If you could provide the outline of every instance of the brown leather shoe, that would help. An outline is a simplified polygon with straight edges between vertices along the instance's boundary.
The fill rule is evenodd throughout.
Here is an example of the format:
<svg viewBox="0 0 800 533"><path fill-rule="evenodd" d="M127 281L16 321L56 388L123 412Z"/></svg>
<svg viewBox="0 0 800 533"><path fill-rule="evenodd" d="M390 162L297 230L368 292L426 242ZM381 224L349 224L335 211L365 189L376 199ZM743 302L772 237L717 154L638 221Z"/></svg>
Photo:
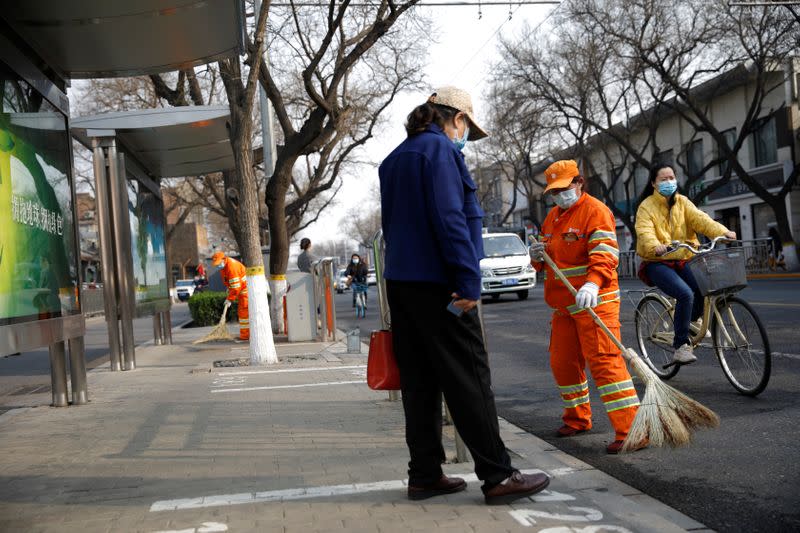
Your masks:
<svg viewBox="0 0 800 533"><path fill-rule="evenodd" d="M411 500L421 500L441 495L455 493L466 489L467 485L464 479L456 477L448 477L444 475L435 483L423 486L409 485L408 490L408 498Z"/></svg>
<svg viewBox="0 0 800 533"><path fill-rule="evenodd" d="M607 446L606 450L608 454L617 454L621 453L625 440L615 440ZM629 451L637 451L648 447L649 442L646 438L645 440L641 442Z"/></svg>
<svg viewBox="0 0 800 533"><path fill-rule="evenodd" d="M570 437L578 435L585 433L589 431L588 429L583 430L575 428L565 425L558 429L555 436L561 438L566 437Z"/></svg>
<svg viewBox="0 0 800 533"><path fill-rule="evenodd" d="M550 479L545 473L527 474L523 474L518 471L514 471L509 479L504 483L499 484L484 492L486 505L501 505L509 503L521 498L535 494L546 488L549 485Z"/></svg>

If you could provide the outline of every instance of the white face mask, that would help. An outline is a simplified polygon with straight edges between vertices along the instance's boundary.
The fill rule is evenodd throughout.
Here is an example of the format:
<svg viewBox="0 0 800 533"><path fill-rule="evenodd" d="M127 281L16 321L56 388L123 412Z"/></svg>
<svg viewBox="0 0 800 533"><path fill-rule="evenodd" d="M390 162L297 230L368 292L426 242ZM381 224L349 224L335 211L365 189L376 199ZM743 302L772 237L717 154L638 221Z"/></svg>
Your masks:
<svg viewBox="0 0 800 533"><path fill-rule="evenodd" d="M576 189L568 189L557 194L553 195L553 200L560 208L565 210L569 208L576 203L579 198L578 193Z"/></svg>
<svg viewBox="0 0 800 533"><path fill-rule="evenodd" d="M358 258L354 258L351 260L353 264L357 264L359 263L359 259Z"/></svg>

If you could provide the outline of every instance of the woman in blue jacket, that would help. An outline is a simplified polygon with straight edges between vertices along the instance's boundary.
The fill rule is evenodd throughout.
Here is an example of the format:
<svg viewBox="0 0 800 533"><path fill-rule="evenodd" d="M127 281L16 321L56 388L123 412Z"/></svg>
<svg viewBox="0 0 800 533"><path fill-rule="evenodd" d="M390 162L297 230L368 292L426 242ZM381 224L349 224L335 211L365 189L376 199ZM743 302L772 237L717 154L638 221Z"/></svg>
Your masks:
<svg viewBox="0 0 800 533"><path fill-rule="evenodd" d="M476 188L460 151L468 140L477 140L487 135L474 120L470 94L451 86L438 89L408 116L406 127L408 137L380 165L382 224L386 248L385 276L393 331L393 345L400 373L403 404L406 420L406 440L410 452L408 497L417 500L466 489L464 479L445 477L440 466L446 458L441 443L441 397L443 393L455 423L475 461L475 467L487 504L506 503L545 489L550 479L544 474L525 475L514 469L499 432L489 367L476 308L481 292L479 262L483 255L481 229L483 213L475 195Z"/></svg>

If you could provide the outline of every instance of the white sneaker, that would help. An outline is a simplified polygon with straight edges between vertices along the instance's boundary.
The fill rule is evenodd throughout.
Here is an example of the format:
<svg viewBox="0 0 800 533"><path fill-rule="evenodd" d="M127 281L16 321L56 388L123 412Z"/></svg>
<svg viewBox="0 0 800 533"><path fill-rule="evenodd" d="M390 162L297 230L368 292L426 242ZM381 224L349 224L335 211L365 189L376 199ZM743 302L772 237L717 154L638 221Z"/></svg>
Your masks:
<svg viewBox="0 0 800 533"><path fill-rule="evenodd" d="M696 320L690 322L690 331L693 337L701 330L703 326L703 318L699 318ZM705 333L704 338L710 338L711 334L708 328Z"/></svg>
<svg viewBox="0 0 800 533"><path fill-rule="evenodd" d="M673 357L673 362L679 364L687 364L695 362L697 358L693 353L693 348L688 344L684 344L675 350Z"/></svg>

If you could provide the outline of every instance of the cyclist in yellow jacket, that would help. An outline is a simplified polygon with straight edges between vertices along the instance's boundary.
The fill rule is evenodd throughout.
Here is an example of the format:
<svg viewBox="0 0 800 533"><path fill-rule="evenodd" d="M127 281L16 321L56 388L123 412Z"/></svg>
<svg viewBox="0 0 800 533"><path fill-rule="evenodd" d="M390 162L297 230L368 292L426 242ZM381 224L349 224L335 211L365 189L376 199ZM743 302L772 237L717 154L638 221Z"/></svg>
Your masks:
<svg viewBox="0 0 800 533"><path fill-rule="evenodd" d="M676 364L687 364L696 361L689 338L690 320L696 321L701 317L703 309L703 298L692 274L685 264L693 254L684 248L667 254L668 246L673 240L697 244L697 232L713 239L721 235L734 240L737 235L699 209L686 197L677 192L677 182L674 171L669 165L662 164L652 167L649 187L654 191L640 204L636 217L637 253L643 260L639 276L649 284L658 286L664 293L676 299L676 307L673 321L675 334L673 344L675 350L673 359Z"/></svg>

